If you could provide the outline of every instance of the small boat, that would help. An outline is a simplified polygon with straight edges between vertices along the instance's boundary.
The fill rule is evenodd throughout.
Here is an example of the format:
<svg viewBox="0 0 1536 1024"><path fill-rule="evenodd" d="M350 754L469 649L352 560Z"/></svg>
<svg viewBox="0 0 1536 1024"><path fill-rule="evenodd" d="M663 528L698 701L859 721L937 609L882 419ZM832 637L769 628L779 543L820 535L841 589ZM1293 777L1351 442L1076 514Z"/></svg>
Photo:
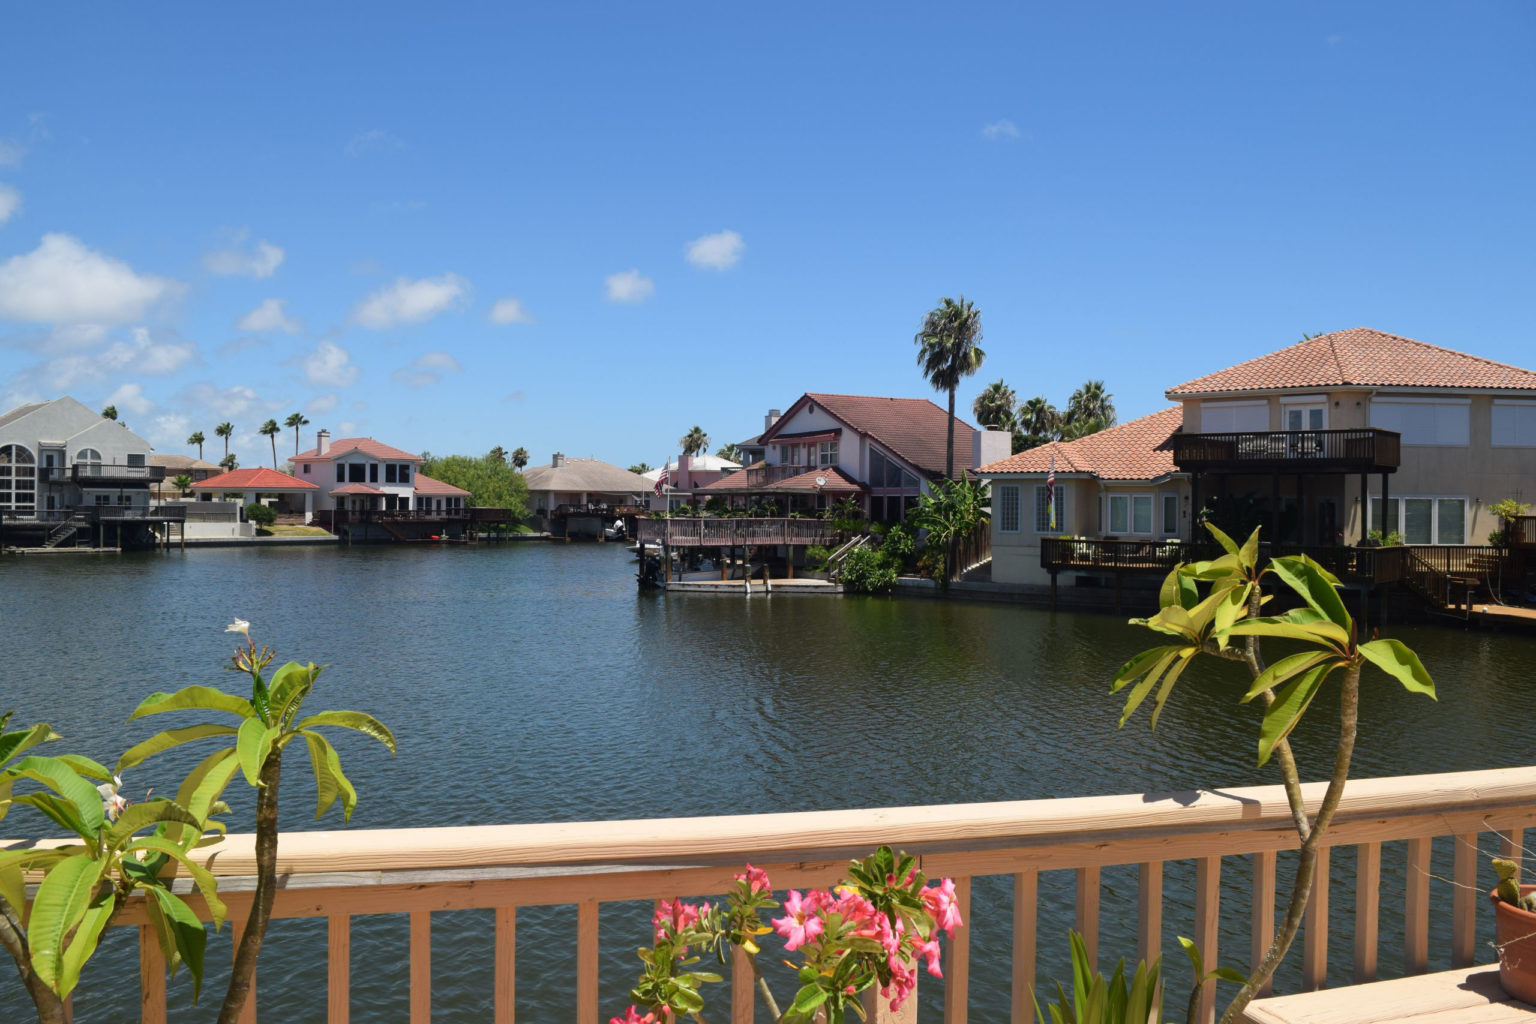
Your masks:
<svg viewBox="0 0 1536 1024"><path fill-rule="evenodd" d="M626 530L622 519L615 519L612 524L604 529L604 539L608 541L621 541L626 539Z"/></svg>

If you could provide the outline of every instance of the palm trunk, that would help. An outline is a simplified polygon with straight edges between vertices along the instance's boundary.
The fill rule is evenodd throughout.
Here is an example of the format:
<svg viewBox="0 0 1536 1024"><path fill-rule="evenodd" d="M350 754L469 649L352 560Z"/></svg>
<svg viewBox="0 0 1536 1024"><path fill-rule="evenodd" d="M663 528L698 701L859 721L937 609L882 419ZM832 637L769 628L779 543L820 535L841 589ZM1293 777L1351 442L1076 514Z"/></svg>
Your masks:
<svg viewBox="0 0 1536 1024"><path fill-rule="evenodd" d="M277 468L277 459L275 445L275 433L268 438L270 439L273 457L273 467L275 471Z"/></svg>
<svg viewBox="0 0 1536 1024"><path fill-rule="evenodd" d="M236 1024L251 991L257 961L275 897L278 832L277 810L280 775L280 753L274 751L263 764L257 796L256 819L256 858L257 876L251 911L240 937L225 999L218 1018L218 1024Z"/></svg>
<svg viewBox="0 0 1536 1024"><path fill-rule="evenodd" d="M63 1001L37 976L32 967L24 930L21 925L20 915L0 897L0 943L13 958L19 975L36 1008L38 1024L66 1024L67 1018Z"/></svg>
<svg viewBox="0 0 1536 1024"><path fill-rule="evenodd" d="M953 466L954 462L954 416L956 387L950 387L948 394L948 408L945 485L949 486L954 480ZM952 535L946 543L945 558L944 589L947 589L955 568L956 546L957 540Z"/></svg>

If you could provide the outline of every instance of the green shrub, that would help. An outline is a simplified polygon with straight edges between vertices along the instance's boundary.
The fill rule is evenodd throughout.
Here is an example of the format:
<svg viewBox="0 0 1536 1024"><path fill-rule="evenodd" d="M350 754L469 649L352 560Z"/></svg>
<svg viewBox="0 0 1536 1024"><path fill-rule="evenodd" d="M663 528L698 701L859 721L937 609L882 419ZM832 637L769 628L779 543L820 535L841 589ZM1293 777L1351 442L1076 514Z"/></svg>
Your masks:
<svg viewBox="0 0 1536 1024"><path fill-rule="evenodd" d="M827 560L831 553L827 547L819 545L812 545L805 548L805 568L814 571L820 571L825 568Z"/></svg>
<svg viewBox="0 0 1536 1024"><path fill-rule="evenodd" d="M851 553L844 562L840 577L841 582L847 591L855 593L882 593L894 587L898 576L897 568L889 559L879 552L868 548L859 548Z"/></svg>
<svg viewBox="0 0 1536 1024"><path fill-rule="evenodd" d="M1402 535L1396 531L1384 532L1378 528L1368 532L1368 538L1382 546L1401 546L1403 542Z"/></svg>
<svg viewBox="0 0 1536 1024"><path fill-rule="evenodd" d="M262 528L270 527L276 522L277 512L269 506L259 503L252 503L245 506L244 511L246 520Z"/></svg>
<svg viewBox="0 0 1536 1024"><path fill-rule="evenodd" d="M916 550L916 539L909 527L901 524L894 524L886 532L882 549L889 556L904 565Z"/></svg>

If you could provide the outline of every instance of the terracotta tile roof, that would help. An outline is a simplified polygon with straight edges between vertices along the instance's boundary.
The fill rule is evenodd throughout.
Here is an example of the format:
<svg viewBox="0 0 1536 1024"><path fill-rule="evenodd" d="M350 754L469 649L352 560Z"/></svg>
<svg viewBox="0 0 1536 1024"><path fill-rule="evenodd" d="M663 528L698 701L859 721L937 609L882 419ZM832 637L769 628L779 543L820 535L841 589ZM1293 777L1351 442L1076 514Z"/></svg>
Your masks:
<svg viewBox="0 0 1536 1024"><path fill-rule="evenodd" d="M932 400L922 399L807 393L804 398L816 403L860 433L867 434L915 467L932 477L942 477L946 458L947 412ZM955 463L958 469L970 469L976 429L957 416L954 422ZM764 443L773 443L774 431L770 430L760 438ZM791 417L787 414L777 422L784 424Z"/></svg>
<svg viewBox="0 0 1536 1024"><path fill-rule="evenodd" d="M1182 426L1182 406L1177 405L1070 442L1053 442L984 466L977 471L981 477L1012 473L1044 474L1049 470L1053 457L1057 474L1085 473L1107 480L1154 480L1175 472L1171 438Z"/></svg>
<svg viewBox="0 0 1536 1024"><path fill-rule="evenodd" d="M376 458L393 461L405 461L418 462L422 461L420 456L376 441L371 437L337 439L331 442L325 455L320 455L317 448L312 448L298 454L294 459L300 461L306 460L333 459L355 450Z"/></svg>
<svg viewBox="0 0 1536 1024"><path fill-rule="evenodd" d="M763 494L778 493L815 493L819 490L825 493L855 493L867 490L863 485L849 477L837 468L821 467L769 484L747 485L744 471L727 475L712 483L695 489L695 492ZM818 488L816 478L823 478L826 482Z"/></svg>
<svg viewBox="0 0 1536 1024"><path fill-rule="evenodd" d="M470 492L450 484L435 479L418 472L415 478L414 491L420 495L445 496L469 496Z"/></svg>
<svg viewBox="0 0 1536 1024"><path fill-rule="evenodd" d="M1536 372L1367 328L1355 328L1319 336L1173 387L1166 392L1167 398L1261 390L1300 389L1343 386L1529 390L1536 389Z"/></svg>
<svg viewBox="0 0 1536 1024"><path fill-rule="evenodd" d="M383 491L362 483L350 483L334 489L328 492L333 495L352 496L362 495L367 496L384 495Z"/></svg>
<svg viewBox="0 0 1536 1024"><path fill-rule="evenodd" d="M316 484L296 478L269 468L236 469L192 484L192 489L212 491L227 490L290 491L320 490Z"/></svg>

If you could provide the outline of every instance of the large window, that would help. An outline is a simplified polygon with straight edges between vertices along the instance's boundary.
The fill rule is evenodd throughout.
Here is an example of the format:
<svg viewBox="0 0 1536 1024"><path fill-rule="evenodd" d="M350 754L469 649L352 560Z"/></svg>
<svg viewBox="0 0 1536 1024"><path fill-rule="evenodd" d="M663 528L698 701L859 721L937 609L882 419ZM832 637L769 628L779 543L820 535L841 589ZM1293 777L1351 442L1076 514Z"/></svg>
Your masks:
<svg viewBox="0 0 1536 1024"><path fill-rule="evenodd" d="M1536 402L1494 401L1492 408L1492 445L1503 447L1536 447Z"/></svg>
<svg viewBox="0 0 1536 1024"><path fill-rule="evenodd" d="M1065 489L1058 484L1054 489L1053 501L1047 502L1047 488L1043 485L1035 486L1035 532L1055 534L1066 531L1065 502ZM1052 504L1055 512L1054 523L1051 522Z"/></svg>
<svg viewBox="0 0 1536 1024"><path fill-rule="evenodd" d="M1215 433L1268 431L1270 426L1268 401L1246 401L1242 402L1201 402L1201 433Z"/></svg>
<svg viewBox="0 0 1536 1024"><path fill-rule="evenodd" d="M1019 484L1002 484L996 488L999 528L1000 532L1015 533L1020 532L1021 524L1020 508L1021 502L1021 490Z"/></svg>
<svg viewBox="0 0 1536 1024"><path fill-rule="evenodd" d="M33 511L36 507L36 460L30 449L22 445L12 445L0 446L0 508L19 511Z"/></svg>
<svg viewBox="0 0 1536 1024"><path fill-rule="evenodd" d="M1175 493L1165 493L1161 495L1162 509L1162 533L1166 535L1176 535L1179 531L1179 496Z"/></svg>
<svg viewBox="0 0 1536 1024"><path fill-rule="evenodd" d="M103 461L101 453L97 450L92 448L83 448L78 451L73 462L78 467L77 474L83 476L100 476Z"/></svg>
<svg viewBox="0 0 1536 1024"><path fill-rule="evenodd" d="M1108 499L1108 532L1114 534L1135 534L1150 535L1153 531L1153 499L1151 494L1111 494Z"/></svg>
<svg viewBox="0 0 1536 1024"><path fill-rule="evenodd" d="M820 442L818 448L819 466L824 467L832 467L838 464L839 441L833 440Z"/></svg>
<svg viewBox="0 0 1536 1024"><path fill-rule="evenodd" d="M365 482L365 465L361 463L352 463L347 465L348 479L349 482L360 483Z"/></svg>
<svg viewBox="0 0 1536 1024"><path fill-rule="evenodd" d="M1467 499L1462 497L1416 496L1392 497L1386 503L1384 519L1382 498L1378 495L1371 498L1371 530L1380 530L1385 534L1395 532L1401 535L1404 543L1419 545L1459 545L1467 543Z"/></svg>
<svg viewBox="0 0 1536 1024"><path fill-rule="evenodd" d="M1370 401L1370 426L1399 432L1403 445L1424 446L1467 446L1470 442L1470 401L1399 398L1379 399Z"/></svg>

